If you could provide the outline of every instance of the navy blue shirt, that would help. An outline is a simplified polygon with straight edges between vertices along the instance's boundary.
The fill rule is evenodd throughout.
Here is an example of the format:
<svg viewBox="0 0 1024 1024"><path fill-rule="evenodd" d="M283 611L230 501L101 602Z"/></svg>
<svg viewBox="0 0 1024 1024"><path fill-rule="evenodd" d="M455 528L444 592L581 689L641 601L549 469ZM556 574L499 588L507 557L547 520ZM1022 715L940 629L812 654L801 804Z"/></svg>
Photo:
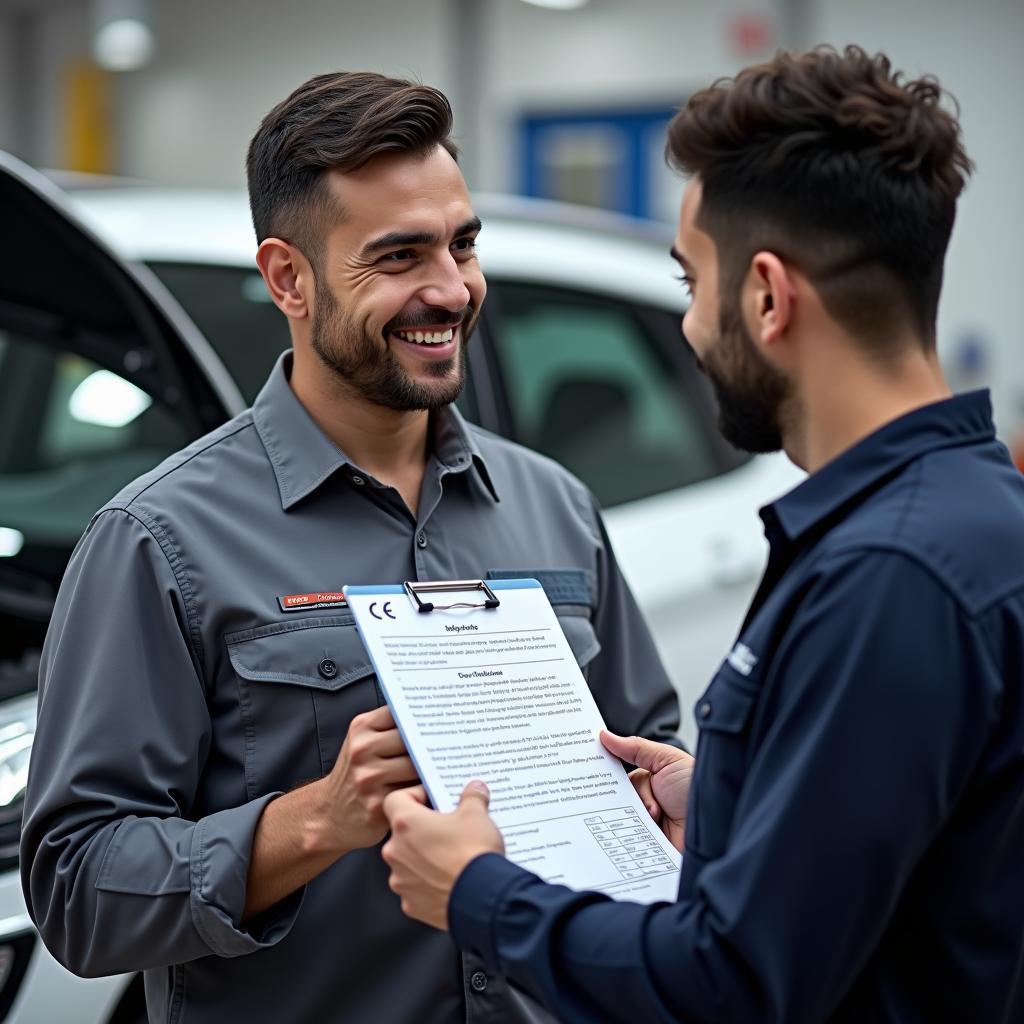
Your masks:
<svg viewBox="0 0 1024 1024"><path fill-rule="evenodd" d="M994 435L988 396L982 391L926 406L882 427L762 512L771 551L766 573L735 646L695 708L700 731L678 902L642 907L548 885L493 853L474 860L457 881L449 911L453 939L554 1010L563 1021L842 1022L1024 1022L1024 481Z"/></svg>

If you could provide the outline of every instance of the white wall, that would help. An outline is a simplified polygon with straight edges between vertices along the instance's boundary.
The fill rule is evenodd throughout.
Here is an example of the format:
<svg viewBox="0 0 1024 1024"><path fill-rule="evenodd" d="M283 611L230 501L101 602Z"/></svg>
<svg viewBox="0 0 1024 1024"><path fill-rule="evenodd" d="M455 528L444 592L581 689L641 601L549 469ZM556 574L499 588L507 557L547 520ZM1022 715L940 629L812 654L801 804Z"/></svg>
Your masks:
<svg viewBox="0 0 1024 1024"><path fill-rule="evenodd" d="M155 59L146 69L116 76L113 91L117 134L120 138L119 173L175 184L241 185L245 148L264 113L297 85L314 73L342 68L378 70L450 88L451 57L446 30L447 0L294 0L290 5L273 0L155 0L153 7L157 44ZM88 56L90 44L90 0L0 0L0 145L16 129L10 113L16 103L29 105L31 127L25 145L29 159L39 165L60 166L63 156L66 76L74 61ZM13 62L4 57L13 40L5 25L17 14L31 18L29 73L27 80L8 82Z"/></svg>
<svg viewBox="0 0 1024 1024"><path fill-rule="evenodd" d="M948 259L939 320L939 349L952 379L959 387L985 383L992 385L998 420L1004 431L1024 423L1024 338L1020 313L1020 247L1024 232L1024 193L1019 182L1024 162L1024 119L1020 107L1024 88L1021 53L1024 42L1024 4L1019 0L857 0L820 0L818 37L839 46L854 41L866 48L884 50L897 66L914 76L932 72L959 102L966 148L976 164L976 172L962 197ZM977 335L991 356L979 379L961 372L959 358L966 335Z"/></svg>
<svg viewBox="0 0 1024 1024"><path fill-rule="evenodd" d="M13 150L19 147L20 140L16 139L17 127L15 111L16 93L14 77L14 68L15 62L13 49L14 43L12 16L6 13L0 12L0 149Z"/></svg>
<svg viewBox="0 0 1024 1024"><path fill-rule="evenodd" d="M21 5L22 16L31 15L26 34L19 44L28 47L28 56L19 61L19 66L26 69L27 81L17 83L15 102L27 106L26 158L41 166L59 167L64 159L65 119L66 78L73 62L88 56L88 5L80 0L43 0L36 9L30 4Z"/></svg>
<svg viewBox="0 0 1024 1024"><path fill-rule="evenodd" d="M521 111L537 112L579 104L583 108L661 102L670 106L680 103L689 92L722 75L733 73L744 63L730 48L725 27L730 16L741 10L746 12L773 11L773 0L628 0L592 0L589 7L571 13L547 10L513 0L492 0L488 7L487 34L484 43L486 79L481 83L483 98L481 185L487 189L507 190L517 185L517 168L513 127Z"/></svg>
<svg viewBox="0 0 1024 1024"><path fill-rule="evenodd" d="M121 105L124 173L174 183L196 182L212 185L236 185L243 182L245 149L264 114L311 74L340 69L369 70L415 78L446 89L448 82L443 0L375 0L365 3L330 0L297 0L288 4L273 0L246 0L245 4L218 0L175 0L157 5L159 51L153 67L134 74L135 83L123 82Z"/></svg>
<svg viewBox="0 0 1024 1024"><path fill-rule="evenodd" d="M1024 119L1019 110L1023 92L1021 52L1024 41L1024 2L1013 0L819 0L801 5L811 14L800 35L839 46L855 41L870 50L883 50L912 76L933 72L961 104L966 145L978 168L962 200L948 261L940 318L939 350L956 387L992 384L998 418L1004 430L1024 421L1024 354L1017 303L1019 239L1024 238L1024 191L1017 182L1024 164ZM518 171L513 130L519 113L578 103L583 106L676 98L748 63L731 49L724 26L730 13L782 9L770 1L707 4L696 0L596 0L581 13L554 13L510 0L497 0L489 9L481 124L481 184L489 189L515 186ZM960 357L968 337L979 338L989 359L979 374L965 373Z"/></svg>

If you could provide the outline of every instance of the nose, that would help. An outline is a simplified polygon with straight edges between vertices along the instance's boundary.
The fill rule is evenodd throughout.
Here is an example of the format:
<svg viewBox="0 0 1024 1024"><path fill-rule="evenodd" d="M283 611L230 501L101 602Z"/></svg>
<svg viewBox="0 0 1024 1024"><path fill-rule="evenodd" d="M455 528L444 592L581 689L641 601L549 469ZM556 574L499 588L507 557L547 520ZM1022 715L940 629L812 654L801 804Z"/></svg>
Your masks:
<svg viewBox="0 0 1024 1024"><path fill-rule="evenodd" d="M420 290L420 298L426 305L445 308L452 312L460 311L470 304L471 294L463 273L464 264L457 262L449 251L431 264L429 279Z"/></svg>

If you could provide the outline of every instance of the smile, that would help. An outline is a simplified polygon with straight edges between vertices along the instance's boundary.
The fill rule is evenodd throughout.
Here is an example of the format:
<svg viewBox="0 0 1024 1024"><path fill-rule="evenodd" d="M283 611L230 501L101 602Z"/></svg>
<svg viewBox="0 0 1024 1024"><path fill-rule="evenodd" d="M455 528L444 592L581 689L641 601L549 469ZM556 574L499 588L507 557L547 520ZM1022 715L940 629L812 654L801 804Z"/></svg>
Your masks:
<svg viewBox="0 0 1024 1024"><path fill-rule="evenodd" d="M441 331L430 331L416 330L398 331L392 332L400 339L422 345L442 345L452 341L454 333L452 327Z"/></svg>

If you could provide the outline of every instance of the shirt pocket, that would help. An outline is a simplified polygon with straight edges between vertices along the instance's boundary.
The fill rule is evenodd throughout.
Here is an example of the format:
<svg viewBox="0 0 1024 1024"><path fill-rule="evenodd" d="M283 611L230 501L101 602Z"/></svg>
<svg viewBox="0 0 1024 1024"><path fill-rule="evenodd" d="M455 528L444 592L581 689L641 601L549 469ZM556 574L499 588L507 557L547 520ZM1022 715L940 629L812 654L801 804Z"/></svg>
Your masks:
<svg viewBox="0 0 1024 1024"><path fill-rule="evenodd" d="M716 858L724 852L731 830L735 809L746 773L751 722L759 694L759 680L742 676L725 663L696 704L695 715L699 730L694 776L687 816L686 848L706 860Z"/></svg>
<svg viewBox="0 0 1024 1024"><path fill-rule="evenodd" d="M338 615L292 620L227 634L225 638L229 657L237 678L240 713L245 733L245 776L249 799L270 791L290 789L298 783L325 775L333 766L353 718L384 703L370 661L349 612Z"/></svg>
<svg viewBox="0 0 1024 1024"><path fill-rule="evenodd" d="M580 668L585 669L601 651L601 645L593 626L591 619L594 608L592 575L583 569L548 569L524 568L513 570L488 570L487 578L492 580L515 579L535 579L539 581L558 618L559 623Z"/></svg>
<svg viewBox="0 0 1024 1024"><path fill-rule="evenodd" d="M576 660L581 669L585 669L601 651L601 645L589 617L590 610L587 606L555 605L554 608L560 625Z"/></svg>

